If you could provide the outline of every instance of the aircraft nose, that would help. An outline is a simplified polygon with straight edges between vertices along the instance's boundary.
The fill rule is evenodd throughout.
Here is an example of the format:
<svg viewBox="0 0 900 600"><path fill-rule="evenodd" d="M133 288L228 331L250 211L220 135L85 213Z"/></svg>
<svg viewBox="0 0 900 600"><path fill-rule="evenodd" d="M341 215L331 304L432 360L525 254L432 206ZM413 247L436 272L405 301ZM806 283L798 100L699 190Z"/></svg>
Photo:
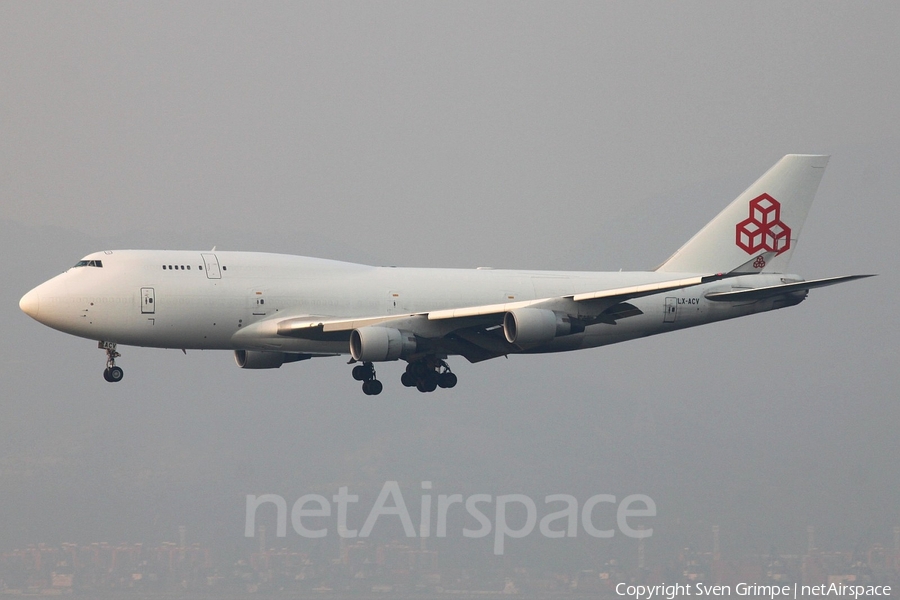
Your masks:
<svg viewBox="0 0 900 600"><path fill-rule="evenodd" d="M40 297L36 287L24 295L20 300L19 305L21 310L31 317L37 320L38 318L40 306Z"/></svg>

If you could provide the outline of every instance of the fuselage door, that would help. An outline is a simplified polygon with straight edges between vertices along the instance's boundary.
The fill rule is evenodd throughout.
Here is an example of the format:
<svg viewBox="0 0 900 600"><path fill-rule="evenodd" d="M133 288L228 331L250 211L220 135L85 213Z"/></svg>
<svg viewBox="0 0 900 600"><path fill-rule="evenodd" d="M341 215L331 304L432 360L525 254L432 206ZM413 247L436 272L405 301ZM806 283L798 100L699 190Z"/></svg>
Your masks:
<svg viewBox="0 0 900 600"><path fill-rule="evenodd" d="M406 312L405 302L399 291L393 290L389 292L387 307L387 314L401 314Z"/></svg>
<svg viewBox="0 0 900 600"><path fill-rule="evenodd" d="M221 279L221 273L219 264L215 254L208 253L204 253L201 255L204 262L206 275L209 279Z"/></svg>
<svg viewBox="0 0 900 600"><path fill-rule="evenodd" d="M143 287L145 288L141 288L141 296L142 300L141 309L141 314L155 314L155 297L154 288Z"/></svg>
<svg viewBox="0 0 900 600"><path fill-rule="evenodd" d="M263 291L255 290L252 295L251 300L251 311L253 316L265 316L267 313L265 295Z"/></svg>
<svg viewBox="0 0 900 600"><path fill-rule="evenodd" d="M664 323L670 323L675 322L676 318L677 310L677 297L665 297L664 319Z"/></svg>

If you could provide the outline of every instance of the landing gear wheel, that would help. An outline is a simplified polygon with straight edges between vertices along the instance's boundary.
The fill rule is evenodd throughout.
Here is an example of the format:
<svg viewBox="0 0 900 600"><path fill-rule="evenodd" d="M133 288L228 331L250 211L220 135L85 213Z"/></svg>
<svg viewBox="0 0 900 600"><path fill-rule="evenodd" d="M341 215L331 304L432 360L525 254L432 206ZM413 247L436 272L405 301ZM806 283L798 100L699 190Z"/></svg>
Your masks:
<svg viewBox="0 0 900 600"><path fill-rule="evenodd" d="M438 376L436 372L432 371L427 371L423 377L417 381L416 386L419 391L425 393L432 392L436 390L438 386Z"/></svg>
<svg viewBox="0 0 900 600"><path fill-rule="evenodd" d="M362 387L364 394L369 395L379 395L383 389L383 383L376 379L374 379L363 382Z"/></svg>
<svg viewBox="0 0 900 600"><path fill-rule="evenodd" d="M401 375L401 382L403 386L408 387L416 387L416 377L411 373L407 371Z"/></svg>
<svg viewBox="0 0 900 600"><path fill-rule="evenodd" d="M124 375L123 369L117 366L115 366L108 369L104 372L104 376L108 382L114 383L121 381Z"/></svg>
<svg viewBox="0 0 900 600"><path fill-rule="evenodd" d="M423 379L429 391L433 391L438 388L439 374L435 371L430 371L425 374Z"/></svg>
<svg viewBox="0 0 900 600"><path fill-rule="evenodd" d="M442 388L452 388L456 385L458 380L457 376L453 372L445 371L438 376L438 386Z"/></svg>
<svg viewBox="0 0 900 600"><path fill-rule="evenodd" d="M370 363L368 366L364 365L359 365L355 366L352 370L352 376L355 380L360 381L365 381L369 379L372 375L373 370Z"/></svg>

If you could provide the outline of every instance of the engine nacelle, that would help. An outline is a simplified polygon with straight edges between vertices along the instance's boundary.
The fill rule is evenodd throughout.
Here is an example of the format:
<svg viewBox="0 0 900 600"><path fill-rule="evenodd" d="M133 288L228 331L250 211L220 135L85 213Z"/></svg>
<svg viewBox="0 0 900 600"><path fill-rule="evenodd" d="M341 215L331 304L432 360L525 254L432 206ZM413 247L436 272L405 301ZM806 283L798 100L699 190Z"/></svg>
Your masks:
<svg viewBox="0 0 900 600"><path fill-rule="evenodd" d="M249 369L261 369L280 368L283 364L303 360L311 357L308 355L292 353L261 351L235 350L234 354L235 362L240 368Z"/></svg>
<svg viewBox="0 0 900 600"><path fill-rule="evenodd" d="M415 352L417 345L415 335L409 332L380 326L367 326L355 330L351 333L350 342L350 351L353 358L358 361L365 362L392 361L409 355Z"/></svg>
<svg viewBox="0 0 900 600"><path fill-rule="evenodd" d="M536 344L549 342L556 337L572 333L572 326L568 315L545 309L529 308L520 308L508 312L504 315L503 324L504 335L509 343L520 345Z"/></svg>

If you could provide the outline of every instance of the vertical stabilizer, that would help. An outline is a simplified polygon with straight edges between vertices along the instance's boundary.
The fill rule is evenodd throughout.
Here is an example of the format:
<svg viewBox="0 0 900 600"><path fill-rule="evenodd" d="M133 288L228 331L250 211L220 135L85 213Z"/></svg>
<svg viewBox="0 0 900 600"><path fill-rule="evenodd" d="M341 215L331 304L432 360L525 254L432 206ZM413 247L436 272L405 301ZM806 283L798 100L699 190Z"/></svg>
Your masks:
<svg viewBox="0 0 900 600"><path fill-rule="evenodd" d="M729 273L750 261L759 272L785 272L829 158L824 155L786 155L660 266L656 271L692 273Z"/></svg>

